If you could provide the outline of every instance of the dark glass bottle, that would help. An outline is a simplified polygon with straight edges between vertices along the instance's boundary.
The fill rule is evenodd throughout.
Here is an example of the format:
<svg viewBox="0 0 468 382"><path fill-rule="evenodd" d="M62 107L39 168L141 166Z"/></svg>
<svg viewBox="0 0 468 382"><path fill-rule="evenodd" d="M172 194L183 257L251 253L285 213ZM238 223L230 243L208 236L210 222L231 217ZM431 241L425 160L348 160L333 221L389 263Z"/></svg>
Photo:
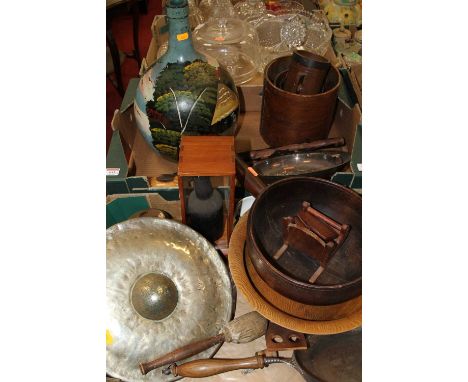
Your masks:
<svg viewBox="0 0 468 382"><path fill-rule="evenodd" d="M209 177L194 177L194 190L189 194L186 212L187 220L187 224L205 237L209 242L214 242L222 236L224 226L223 211L223 200L219 191L213 188Z"/></svg>

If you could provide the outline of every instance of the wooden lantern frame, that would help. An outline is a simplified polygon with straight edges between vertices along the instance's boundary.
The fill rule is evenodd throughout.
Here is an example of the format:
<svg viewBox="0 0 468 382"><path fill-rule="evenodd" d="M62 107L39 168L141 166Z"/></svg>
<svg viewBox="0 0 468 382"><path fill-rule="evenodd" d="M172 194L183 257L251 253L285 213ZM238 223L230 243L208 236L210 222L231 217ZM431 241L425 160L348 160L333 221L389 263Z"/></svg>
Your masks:
<svg viewBox="0 0 468 382"><path fill-rule="evenodd" d="M186 208L183 181L183 177L207 176L210 177L229 177L229 196L227 216L225 225L226 229L222 236L216 243L216 247L226 254L233 227L235 192L235 161L234 136L182 136L180 144L178 171L179 196L181 204L182 223L186 224Z"/></svg>

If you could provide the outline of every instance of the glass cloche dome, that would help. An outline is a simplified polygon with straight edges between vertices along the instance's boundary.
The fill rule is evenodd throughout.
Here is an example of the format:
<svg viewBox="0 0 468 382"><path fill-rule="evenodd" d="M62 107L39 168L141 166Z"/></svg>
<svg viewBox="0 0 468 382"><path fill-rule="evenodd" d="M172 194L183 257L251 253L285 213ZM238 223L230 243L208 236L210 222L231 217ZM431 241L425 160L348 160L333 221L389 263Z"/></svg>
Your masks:
<svg viewBox="0 0 468 382"><path fill-rule="evenodd" d="M240 19L237 13L229 0L217 0L216 4L213 8L209 20L203 24L196 27L193 33L194 45L198 50L215 58L227 69L237 85L241 84L250 80L257 73L260 61L258 36L255 30L247 21Z"/></svg>
<svg viewBox="0 0 468 382"><path fill-rule="evenodd" d="M134 103L134 109L136 124L147 142L159 153L177 162L181 135L234 135L239 107L238 94L233 80L229 73L213 58L196 50L193 45L188 19L189 11L187 0L168 0L166 7L166 11L169 28L168 48L165 54L158 58L155 62L141 78L137 88Z"/></svg>

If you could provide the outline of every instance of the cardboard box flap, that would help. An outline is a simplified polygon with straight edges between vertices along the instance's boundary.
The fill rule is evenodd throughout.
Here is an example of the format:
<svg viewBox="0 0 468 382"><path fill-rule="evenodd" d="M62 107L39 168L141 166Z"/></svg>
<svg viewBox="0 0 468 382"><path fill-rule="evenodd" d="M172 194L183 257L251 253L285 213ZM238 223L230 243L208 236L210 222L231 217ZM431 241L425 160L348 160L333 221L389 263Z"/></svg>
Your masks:
<svg viewBox="0 0 468 382"><path fill-rule="evenodd" d="M355 189L362 189L362 124L358 123L356 130L354 139L354 143L352 151L350 167L352 172L338 172L330 179L335 182L349 187Z"/></svg>
<svg viewBox="0 0 468 382"><path fill-rule="evenodd" d="M129 107L133 105L134 99L140 78L133 78L128 81L129 82L128 86L121 104L120 111L122 113L126 111Z"/></svg>
<svg viewBox="0 0 468 382"><path fill-rule="evenodd" d="M136 213L145 210L149 208L150 206L145 196L136 196L138 197L119 198L114 200L107 204L106 209L106 228L126 220Z"/></svg>
<svg viewBox="0 0 468 382"><path fill-rule="evenodd" d="M174 220L181 221L180 201L178 199L174 200L170 200L159 193L146 193L140 194L110 195L106 197L106 228L128 219L135 213L151 208L159 209L165 211L171 215Z"/></svg>
<svg viewBox="0 0 468 382"><path fill-rule="evenodd" d="M356 129L356 133L354 143L355 141L355 143L351 158L351 167L353 171L356 175L356 173L362 174L362 125L363 124L359 123Z"/></svg>
<svg viewBox="0 0 468 382"><path fill-rule="evenodd" d="M133 176L127 178L127 184L130 190L134 192L140 190L147 190L149 187L149 183L147 177L143 176Z"/></svg>
<svg viewBox="0 0 468 382"><path fill-rule="evenodd" d="M128 169L128 164L125 155L121 140L119 130L113 132L108 152L106 159L106 180L124 179L127 177Z"/></svg>
<svg viewBox="0 0 468 382"><path fill-rule="evenodd" d="M358 102L357 97L355 93L350 79L348 70L344 68L339 69L341 76L342 81L338 90L338 99L345 104L348 108L352 109L354 105Z"/></svg>

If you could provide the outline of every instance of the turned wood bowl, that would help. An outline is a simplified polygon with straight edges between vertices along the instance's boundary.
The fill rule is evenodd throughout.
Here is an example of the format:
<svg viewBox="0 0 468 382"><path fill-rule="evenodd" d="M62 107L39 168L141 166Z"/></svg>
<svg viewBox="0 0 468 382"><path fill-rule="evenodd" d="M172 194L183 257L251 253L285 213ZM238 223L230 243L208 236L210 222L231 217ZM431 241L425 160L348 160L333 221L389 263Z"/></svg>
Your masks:
<svg viewBox="0 0 468 382"><path fill-rule="evenodd" d="M250 259L244 255L247 230L248 214L244 214L239 220L234 229L230 240L228 262L232 277L236 285L237 289L243 296L253 309L257 311L267 319L285 328L302 333L321 335L328 335L346 332L362 326L362 310L359 306L357 310L343 317L335 319L320 319L315 314L313 319L300 318L295 315L288 313L272 304L265 297L256 287L252 282L251 275L248 271L246 262Z"/></svg>
<svg viewBox="0 0 468 382"><path fill-rule="evenodd" d="M284 296L271 288L258 274L248 256L245 256L245 262L246 270L252 284L266 301L276 308L294 317L307 320L320 321L335 320L348 317L362 309L362 295L339 304L325 305L310 305L301 303Z"/></svg>
<svg viewBox="0 0 468 382"><path fill-rule="evenodd" d="M361 263L362 265L361 242L362 228L361 220L362 200L360 195L350 189L327 180L310 177L294 177L279 181L265 188L258 196L251 209L248 220L246 243L246 252L259 276L274 290L280 294L295 301L311 305L326 305L339 304L357 297L361 295L362 279ZM283 236L282 217L295 215L300 209L304 201L310 203L312 207L337 222L349 225L351 228L343 244L339 247L326 266L324 271L313 284L307 281L320 265L318 261L290 247L286 251L279 259L275 260L273 256L283 244Z"/></svg>

